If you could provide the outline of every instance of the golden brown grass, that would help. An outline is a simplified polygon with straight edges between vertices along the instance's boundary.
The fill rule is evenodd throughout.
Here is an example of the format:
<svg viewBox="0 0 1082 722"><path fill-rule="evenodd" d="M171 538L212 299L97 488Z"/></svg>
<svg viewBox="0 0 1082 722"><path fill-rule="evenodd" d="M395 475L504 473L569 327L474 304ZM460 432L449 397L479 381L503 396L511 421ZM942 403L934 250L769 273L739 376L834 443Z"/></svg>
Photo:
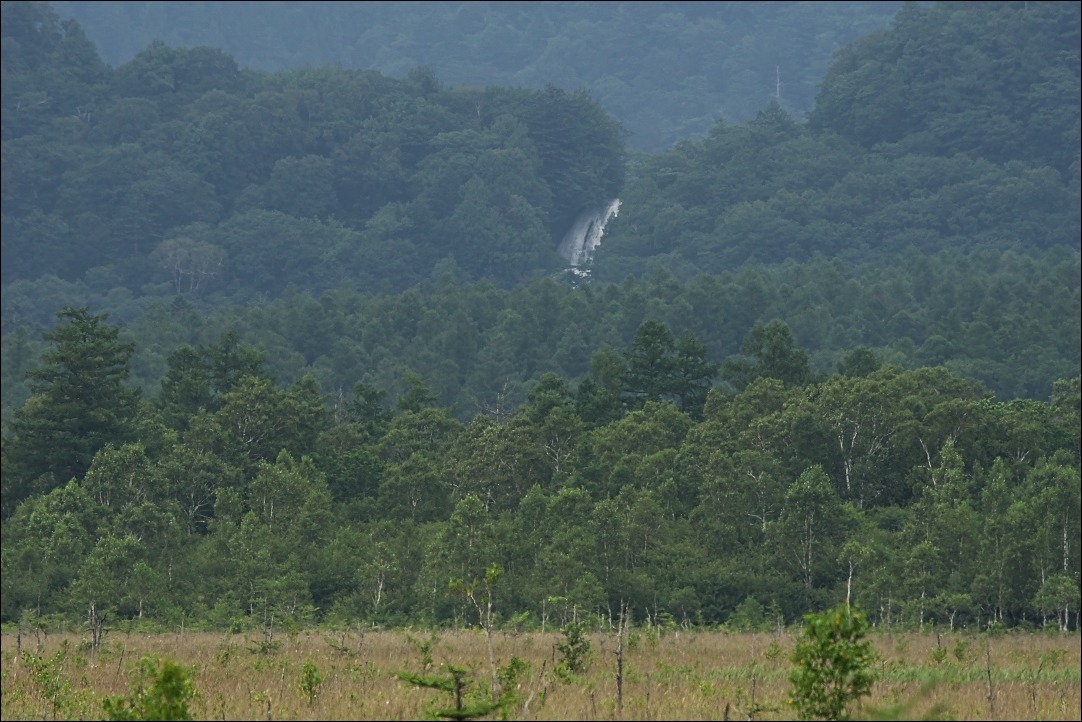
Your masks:
<svg viewBox="0 0 1082 722"><path fill-rule="evenodd" d="M431 675L452 664L471 669L483 684L492 678L484 633L477 631L369 632L312 632L280 637L281 647L267 653L257 652L262 637L203 633L149 635L111 633L93 658L81 637L53 635L40 639L2 635L2 719L101 719L104 697L130 694L134 663L148 655L192 666L198 695L189 708L197 719L248 720L421 720L436 702L448 707L449 697L437 691L412 686L396 677L397 672L422 673L422 643L430 643ZM584 674L566 681L552 672L562 656L554 647L565 639L558 633L495 634L492 643L498 667L516 657L529 664L508 717L527 720L648 720L793 719L793 709L786 704L795 632L752 634L634 630L625 644L622 704L617 708L616 635L591 634L590 666ZM1036 720L1077 720L1081 719L1079 635L1016 635L930 634L873 635L880 675L859 716L879 719ZM311 704L301 686L304 663L311 662L324 680ZM35 675L33 659L51 661Z"/></svg>

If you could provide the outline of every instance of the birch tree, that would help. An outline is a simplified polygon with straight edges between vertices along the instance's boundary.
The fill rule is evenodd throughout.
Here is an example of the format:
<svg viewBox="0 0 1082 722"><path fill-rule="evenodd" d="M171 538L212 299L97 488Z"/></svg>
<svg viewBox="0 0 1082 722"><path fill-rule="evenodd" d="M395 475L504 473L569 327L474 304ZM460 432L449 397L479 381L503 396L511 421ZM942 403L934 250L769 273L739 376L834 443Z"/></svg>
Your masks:
<svg viewBox="0 0 1082 722"><path fill-rule="evenodd" d="M843 538L847 517L842 503L828 477L820 466L806 469L788 490L780 516L774 526L777 549L781 561L795 572L806 589L810 590L826 579L829 569L834 567L836 556L828 551Z"/></svg>

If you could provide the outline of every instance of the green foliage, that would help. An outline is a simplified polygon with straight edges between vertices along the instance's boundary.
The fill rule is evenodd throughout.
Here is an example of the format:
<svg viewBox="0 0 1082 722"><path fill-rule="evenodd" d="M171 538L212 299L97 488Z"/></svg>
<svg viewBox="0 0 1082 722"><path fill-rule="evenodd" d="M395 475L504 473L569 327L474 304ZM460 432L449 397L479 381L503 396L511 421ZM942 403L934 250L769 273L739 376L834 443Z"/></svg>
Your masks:
<svg viewBox="0 0 1082 722"><path fill-rule="evenodd" d="M270 656L280 651L283 646L283 641L265 637L262 639L247 639L249 652L252 654L262 656Z"/></svg>
<svg viewBox="0 0 1082 722"><path fill-rule="evenodd" d="M307 700L309 704L313 704L319 695L321 685L325 680L318 668L311 660L306 660L302 668L301 677L298 687Z"/></svg>
<svg viewBox="0 0 1082 722"><path fill-rule="evenodd" d="M411 637L407 635L407 640L416 646L421 655L421 667L422 671L426 671L434 665L434 660L432 654L433 650L439 639L435 633L431 633L429 637L422 641L415 640Z"/></svg>
<svg viewBox="0 0 1082 722"><path fill-rule="evenodd" d="M568 680L577 674L585 672L589 665L591 644L585 633L585 622L570 622L563 628L564 640L556 644L556 649L563 655L556 668L556 673L562 678Z"/></svg>
<svg viewBox="0 0 1082 722"><path fill-rule="evenodd" d="M836 567L835 559L827 554L826 549L845 538L852 519L850 508L843 505L823 467L805 469L784 494L784 503L777 522L772 528L780 556L802 580L807 590L813 590L821 578Z"/></svg>
<svg viewBox="0 0 1082 722"><path fill-rule="evenodd" d="M438 703L429 709L426 715L426 719L466 720L483 718L500 710L510 703L510 699L491 700L479 689L468 690L474 682L470 669L447 663L443 676L425 675L403 672L395 674L399 679L413 686L444 692L452 698L453 707L447 707Z"/></svg>
<svg viewBox="0 0 1082 722"><path fill-rule="evenodd" d="M103 707L107 720L192 720L189 704L195 697L197 692L192 682L193 670L168 660L145 657L137 664L137 678L132 691L128 697L116 696L104 700Z"/></svg>
<svg viewBox="0 0 1082 722"><path fill-rule="evenodd" d="M57 651L50 658L28 650L23 652L20 662L25 665L33 681L37 693L45 704L44 708L53 720L61 719L75 699L76 693L71 681L70 673L64 670L76 661L71 653L69 641L65 640Z"/></svg>
<svg viewBox="0 0 1082 722"><path fill-rule="evenodd" d="M156 401L166 421L179 428L186 428L189 420L202 409L212 413L220 409L224 401L223 395L232 391L248 376L265 377L265 354L246 344L242 344L235 332L227 332L215 343L195 347L185 346L174 351L167 359L168 368L161 382L161 390Z"/></svg>
<svg viewBox="0 0 1082 722"><path fill-rule="evenodd" d="M110 442L119 444L132 439L139 392L128 387L134 343L120 341L120 327L107 325L108 314L96 315L84 308L64 308L56 314L57 326L43 335L49 346L41 355L41 366L27 373L32 397L16 413L11 428L11 455L6 457L16 462L4 472L10 492L5 494L3 516L8 517L16 503L33 491L44 492L85 474L97 452Z"/></svg>
<svg viewBox="0 0 1082 722"><path fill-rule="evenodd" d="M490 88L473 100L418 75L399 81L374 72L326 68L321 73L242 74L233 58L211 47L173 48L155 41L114 73L105 70L75 21L60 28L52 10L35 13L5 7L5 92L5 152L5 172L35 175L28 183L49 193L4 193L5 264L3 282L53 275L73 282L84 278L100 292L124 285L140 296L178 296L197 301L327 291L347 280L374 291L388 281L397 291L416 285L448 259L473 280L492 279L506 286L563 268L553 242L566 231L564 214L577 212L576 204L614 198L624 183L624 137L622 130L587 93ZM176 123L177 144L164 154L154 137L168 123ZM34 162L39 134L53 150L53 162ZM74 106L57 116L48 94L65 96ZM31 44L55 48L46 58L35 57ZM269 113L279 120L268 125L251 120ZM46 44L36 28L51 28ZM70 79L56 88L55 77Z"/></svg>
<svg viewBox="0 0 1082 722"><path fill-rule="evenodd" d="M742 601L733 612L726 624L729 627L737 631L749 632L754 631L764 631L769 629L771 624L766 615L763 605L753 597L749 596Z"/></svg>
<svg viewBox="0 0 1082 722"><path fill-rule="evenodd" d="M422 12L406 12L401 8L313 6L301 24L284 12L258 14L247 8L193 8L178 16L169 4L136 4L131 11L109 13L82 7L80 2L53 3L62 16L76 18L110 65L123 66L155 38L174 46L219 44L243 66L266 71L284 71L300 66L323 68L330 64L377 69L397 76L412 67L409 77L419 93L429 95L440 84L420 67L438 68L439 81L465 90L479 87L517 85L540 87L551 81L586 88L627 127L636 148L645 150L668 147L679 140L704 134L722 107L728 120L738 122L752 118L762 107L764 95L781 81L784 105L801 114L813 105L817 85L830 64L832 50L869 31L886 26L901 4L897 2L860 2L844 9L832 5L764 6L754 13L741 6L629 6L617 17L590 6L539 6L524 16L498 4L483 14L464 3L430 6ZM247 33L212 33L211 27L246 27L263 22L262 42ZM446 27L446 40L437 46L418 41L428 27ZM597 38L588 48L575 45L583 35ZM342 38L342 27L357 27L356 37ZM675 72L685 79L677 85L670 81ZM562 52L545 52L545 48L562 48ZM318 36L321 44L306 40Z"/></svg>
<svg viewBox="0 0 1082 722"><path fill-rule="evenodd" d="M667 100L647 110L700 108L678 125L701 128L677 147L641 156L626 183L621 131L587 92L494 87L446 88L425 71L404 80L330 67L277 74L246 74L221 50L152 45L110 73L75 22L62 24L47 6L5 5L5 172L19 181L4 183L4 319L41 325L57 305L107 307L118 319L145 323L137 375L148 390L162 384L166 426L204 402L216 403L197 372L164 381L157 372L174 351L212 338L236 321L273 351L274 370L286 385L313 370L329 389L349 389L361 379L391 389L408 367L422 374L440 400L467 416L504 384L520 390L552 368L570 382L584 377L592 348L626 348L644 320L668 323L675 340L689 331L714 360L731 356L755 324L783 319L814 368L828 371L856 344L887 362L946 365L1006 396L1046 397L1048 383L1077 369L1077 284L1073 254L1056 269L1031 266L1044 250L1074 253L1079 233L1077 176L1078 74L1069 71L1077 39L1077 8L1063 4L908 7L890 29L849 46L837 58L809 123L800 122L792 91L821 84L804 59L806 43L772 43L802 59L755 61L743 76L712 52L717 72L686 68L679 89L668 82L681 62L667 48L704 42L750 59L755 28L781 35L822 22L831 30L810 35L822 64L873 17L881 27L899 6L863 2L857 11L788 3L747 15L737 6L626 9L605 39L658 32L665 42L642 44L655 59L578 47L574 53L531 53L531 42L568 27L581 34L615 21L593 9L555 7L536 14L457 12L457 3L392 20L394 11L352 10L370 32L396 36L431 12L478 44L507 39L512 57L544 58L561 79L581 77L583 51L620 65L593 92L627 101L651 81L664 86ZM452 284L490 279L505 289L550 275L554 243L581 205L618 194L628 198L592 265L593 279L618 284L667 270L645 290L624 286L573 300L528 290L533 303L497 299L486 284L469 302L421 299ZM5 405L24 401L21 374L19 339L5 335ZM735 126L731 100L720 122L710 92L737 93L760 100L743 110L746 126ZM763 109L763 77L773 67L785 90ZM470 51L460 70L507 54ZM621 73L644 61L632 95ZM361 302L334 294L351 287L375 297ZM842 372L859 376L870 367L854 357ZM595 397L590 421L605 416L604 400ZM204 327L194 310L223 313ZM712 363L691 343L687 361ZM884 91L870 104L860 94L870 85ZM421 290L401 301L383 296L409 288ZM684 293L673 280L703 279ZM392 47L382 38L350 49ZM695 415L699 398L677 402ZM163 133L178 140L165 155ZM549 22L567 11L577 22ZM609 111L644 106L620 101ZM56 108L55 96L77 107Z"/></svg>
<svg viewBox="0 0 1082 722"><path fill-rule="evenodd" d="M1077 472L1072 456L1070 400L997 403L946 369L903 370L889 363L865 376L836 376L800 387L761 377L736 396L714 393L701 421L662 401L587 429L559 380L550 377L531 405L500 424L482 415L465 428L443 409L391 412L385 431L367 434L349 417L337 420L319 409L318 390L308 381L280 391L271 379L245 375L213 417L198 411L187 431L170 435L154 425L144 441L99 449L84 479L24 500L4 528L2 610L7 619L29 610L90 620L95 640L126 618L168 621L171 609L218 600L199 620L223 629L263 629L252 651L270 655L280 647L276 631L293 632L350 609L394 620L461 621L463 596L490 632L501 619L523 619L537 599L561 600L560 626L581 610L596 613L616 591L633 596L659 620L712 624L749 625L765 624L764 612L747 599L776 599L770 618L782 620L844 592L863 603L878 602L881 624L987 623L986 608L1009 626L1044 615L1069 627L1078 585L1034 568L1026 561L1038 557L1049 569L1078 558ZM347 476L351 468L325 465L332 449L373 459L365 480L336 508L322 468ZM179 561L202 572L167 591L163 569ZM357 515L385 508L392 522L356 529ZM429 594L458 578L458 594ZM1025 493L1012 489L1011 478L1023 478ZM717 573L730 580L724 587L707 579ZM500 615L490 594L499 583ZM283 447L272 462L259 457Z"/></svg>
<svg viewBox="0 0 1082 722"><path fill-rule="evenodd" d="M837 372L843 376L858 377L867 376L878 369L882 365L874 351L864 346L860 346L848 352L837 364Z"/></svg>
<svg viewBox="0 0 1082 722"><path fill-rule="evenodd" d="M799 119L787 90L738 126L709 115L685 120L711 132L624 163L624 133L587 91L445 86L428 70L396 78L338 67L273 74L243 72L223 51L152 44L116 70L105 67L76 23L62 23L46 4L4 3L3 351L3 468L0 618L89 620L92 651L117 624L199 624L264 634L254 651L275 652L274 632L360 615L380 624L457 624L474 613L446 584L455 578L487 632L561 600L558 625L629 598L654 619L707 625L759 623L752 599L769 600L778 623L846 596L877 612L876 624L1016 627L1035 622L1070 630L1078 613L1079 518L1079 322L1077 126L1078 7L1069 3L908 5L892 27L842 50L807 124ZM654 55L694 39L755 36L739 3L668 8ZM565 280L553 248L580 206L622 199L586 279ZM655 9L552 5L498 26L510 43L518 23L581 12L575 33L606 24L605 37L629 37ZM676 73L660 62L635 83L666 82L674 96L709 97L699 68ZM504 8L450 14L445 26L493 27ZM818 13L820 4L780 4L752 15ZM504 569L495 614L489 570ZM746 84L728 68L709 76ZM730 29L715 12L743 18ZM616 74L604 92L621 94Z"/></svg>
<svg viewBox="0 0 1082 722"><path fill-rule="evenodd" d="M512 656L511 660L505 665L498 670L498 679L503 695L510 695L514 698L514 691L522 678L529 672L530 667L529 663L516 656Z"/></svg>
<svg viewBox="0 0 1082 722"><path fill-rule="evenodd" d="M948 653L948 649L938 646L930 652L930 659L937 665L941 664L946 658Z"/></svg>
<svg viewBox="0 0 1082 722"><path fill-rule="evenodd" d="M629 409L639 409L647 402L671 401L693 416L700 416L708 391L718 371L718 365L707 361L705 347L689 330L678 342L666 325L654 320L647 320L640 325L628 351L624 355L625 370L621 381L622 391Z"/></svg>
<svg viewBox="0 0 1082 722"><path fill-rule="evenodd" d="M757 323L741 346L742 359L734 359L727 363L723 375L738 388L742 389L757 378L763 377L777 379L788 385L801 385L808 379L810 368L807 352L797 347L789 326L783 321L775 320L765 324Z"/></svg>
<svg viewBox="0 0 1082 722"><path fill-rule="evenodd" d="M1079 8L1056 3L1048 5L997 5L973 14L951 4L910 4L897 15L889 32L876 33L845 49L828 74L810 120L815 126L828 127L865 145L897 142L907 149L940 154L972 153L1001 162L1022 157L1066 169L1074 159L1053 147L1058 139L1072 136L1070 114L1048 114L1034 109L1055 105L1054 97L1078 96L1078 73L1066 74L1030 86L1019 82L1022 77L1058 57L1077 52ZM970 107L959 102L964 92L1002 99L1002 103ZM1001 41L996 31L1008 27L1034 40L1022 46ZM1074 31L1062 33L1053 29L1062 22ZM894 62L882 63L872 59L890 57ZM1042 139L1031 134L1039 129L1047 136ZM1014 73L999 72L1004 67L1016 67ZM907 85L904 93L897 92L902 82ZM957 94L946 94L946 87L954 88ZM877 102L865 103L865 97L875 97ZM1022 137L1009 137L1019 131Z"/></svg>
<svg viewBox="0 0 1082 722"><path fill-rule="evenodd" d="M858 610L846 607L837 607L821 614L805 614L802 636L790 658L796 668L789 674L793 693L790 702L801 720L847 720L853 712L852 707L869 694L876 677L874 666L875 656L870 643L864 639L868 627L866 615Z"/></svg>

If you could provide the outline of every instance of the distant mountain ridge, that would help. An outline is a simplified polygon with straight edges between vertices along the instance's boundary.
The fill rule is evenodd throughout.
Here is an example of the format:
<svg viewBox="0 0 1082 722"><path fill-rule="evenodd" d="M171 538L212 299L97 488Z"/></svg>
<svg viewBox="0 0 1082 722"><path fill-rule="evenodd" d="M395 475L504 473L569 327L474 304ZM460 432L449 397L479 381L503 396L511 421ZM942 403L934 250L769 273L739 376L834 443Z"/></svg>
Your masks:
<svg viewBox="0 0 1082 722"><path fill-rule="evenodd" d="M242 66L271 72L331 64L345 68L374 69L399 79L419 67L430 68L447 85L543 87L549 83L568 91L585 89L631 132L631 148L660 150L682 139L703 136L720 116L735 123L749 120L775 96L797 117L811 109L818 87L838 49L873 30L886 27L903 2L360 2L57 2L52 4L61 16L77 19L107 64L123 65L155 40L176 47L210 46L225 51Z"/></svg>

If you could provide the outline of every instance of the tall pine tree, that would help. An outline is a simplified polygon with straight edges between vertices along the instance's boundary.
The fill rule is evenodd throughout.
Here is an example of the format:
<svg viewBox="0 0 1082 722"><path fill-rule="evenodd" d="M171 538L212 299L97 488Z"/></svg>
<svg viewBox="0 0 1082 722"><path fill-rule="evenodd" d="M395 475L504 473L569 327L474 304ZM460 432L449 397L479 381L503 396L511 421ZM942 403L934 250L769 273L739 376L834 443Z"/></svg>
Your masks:
<svg viewBox="0 0 1082 722"><path fill-rule="evenodd" d="M119 341L119 328L106 324L107 314L94 315L85 307L76 309L68 307L57 313L58 325L43 337L52 344L41 356L42 366L27 373L32 395L15 414L4 450L3 477L3 517L9 516L18 502L34 493L46 492L74 478L81 478L89 468L95 454L108 443L121 444L133 438L139 391L127 386L135 345Z"/></svg>

